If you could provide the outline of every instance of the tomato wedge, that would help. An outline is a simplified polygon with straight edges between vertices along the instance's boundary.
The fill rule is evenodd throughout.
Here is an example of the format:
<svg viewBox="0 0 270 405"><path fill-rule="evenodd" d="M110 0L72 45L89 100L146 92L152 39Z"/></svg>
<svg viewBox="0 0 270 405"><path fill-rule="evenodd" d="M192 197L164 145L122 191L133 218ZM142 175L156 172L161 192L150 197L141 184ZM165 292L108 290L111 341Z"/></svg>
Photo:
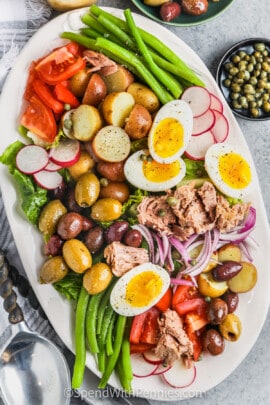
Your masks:
<svg viewBox="0 0 270 405"><path fill-rule="evenodd" d="M198 311L206 307L207 305L204 299L202 298L191 298L193 299L188 299L181 302L175 305L175 309L177 313L181 316L188 314L190 312L194 311Z"/></svg>
<svg viewBox="0 0 270 405"><path fill-rule="evenodd" d="M45 105L40 99L37 95L33 94L29 100L29 104L26 109L21 119L20 123L29 130L41 138L43 141L51 143L53 142L57 134L57 127L55 119L52 110Z"/></svg>
<svg viewBox="0 0 270 405"><path fill-rule="evenodd" d="M66 80L71 77L77 72L85 67L86 61L80 56L79 47L78 48L72 43L57 49L52 52L47 56L39 61L36 67L36 71L37 71L41 80L48 84L53 85L59 82Z"/></svg>
<svg viewBox="0 0 270 405"><path fill-rule="evenodd" d="M171 287L169 287L165 293L161 298L159 301L155 306L157 308L162 312L166 311L167 309L171 307L172 299L172 295L173 295Z"/></svg>
<svg viewBox="0 0 270 405"><path fill-rule="evenodd" d="M153 348L154 346L155 345L144 343L139 343L135 344L131 343L130 346L130 353L133 354L138 353L142 353L147 351Z"/></svg>
<svg viewBox="0 0 270 405"><path fill-rule="evenodd" d="M140 338L145 320L146 320L147 312L144 312L144 313L134 316L131 327L130 332L130 339L129 337L130 342L134 344L138 344L140 342Z"/></svg>
<svg viewBox="0 0 270 405"><path fill-rule="evenodd" d="M187 285L179 285L173 295L172 302L172 308L175 309L177 304L186 300L192 299L193 298L200 297L200 295L197 288Z"/></svg>
<svg viewBox="0 0 270 405"><path fill-rule="evenodd" d="M58 100L54 97L52 92L48 85L38 79L34 79L32 84L34 90L42 101L45 104L50 108L57 114L59 114L63 113L64 109L64 104Z"/></svg>
<svg viewBox="0 0 270 405"><path fill-rule="evenodd" d="M54 91L54 93L57 99L61 102L67 104L69 104L71 108L75 108L79 106L80 104L79 100L77 98L66 86L61 83L57 83L55 86Z"/></svg>
<svg viewBox="0 0 270 405"><path fill-rule="evenodd" d="M142 332L140 338L140 343L156 344L158 339L159 334L158 319L160 315L160 311L157 308L153 307L147 311L147 315L144 323Z"/></svg>

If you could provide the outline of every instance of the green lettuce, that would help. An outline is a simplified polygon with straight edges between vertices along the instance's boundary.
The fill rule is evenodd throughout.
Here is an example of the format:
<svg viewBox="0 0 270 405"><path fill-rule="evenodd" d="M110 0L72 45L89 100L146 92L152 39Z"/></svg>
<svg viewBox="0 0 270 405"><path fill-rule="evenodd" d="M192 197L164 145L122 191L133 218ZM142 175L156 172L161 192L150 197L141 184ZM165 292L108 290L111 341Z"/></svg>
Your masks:
<svg viewBox="0 0 270 405"><path fill-rule="evenodd" d="M67 298L68 300L72 300L77 301L79 296L82 285L82 274L79 274L72 271L70 271L63 279L53 284L54 288L61 294Z"/></svg>

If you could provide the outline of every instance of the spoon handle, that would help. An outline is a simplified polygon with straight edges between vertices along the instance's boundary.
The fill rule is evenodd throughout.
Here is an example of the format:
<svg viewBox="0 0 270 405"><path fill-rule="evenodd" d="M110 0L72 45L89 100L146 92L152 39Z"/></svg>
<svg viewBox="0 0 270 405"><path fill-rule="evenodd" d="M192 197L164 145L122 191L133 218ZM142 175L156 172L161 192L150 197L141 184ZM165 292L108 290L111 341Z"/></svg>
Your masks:
<svg viewBox="0 0 270 405"><path fill-rule="evenodd" d="M0 296L4 299L3 306L7 313L9 314L8 319L11 324L16 324L20 322L24 321L24 316L20 307L17 302L17 296L13 288L13 283L9 275L9 264L2 249L0 249Z"/></svg>

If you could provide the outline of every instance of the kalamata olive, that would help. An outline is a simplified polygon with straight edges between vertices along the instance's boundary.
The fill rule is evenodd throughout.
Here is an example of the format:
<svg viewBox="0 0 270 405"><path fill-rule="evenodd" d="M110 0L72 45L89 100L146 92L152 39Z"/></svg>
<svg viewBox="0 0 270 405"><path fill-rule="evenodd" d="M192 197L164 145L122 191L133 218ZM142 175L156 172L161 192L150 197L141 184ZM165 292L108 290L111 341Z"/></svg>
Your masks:
<svg viewBox="0 0 270 405"><path fill-rule="evenodd" d="M142 242L142 235L139 231L134 229L131 229L127 231L124 236L124 243L129 246L134 247L140 247L140 246Z"/></svg>
<svg viewBox="0 0 270 405"><path fill-rule="evenodd" d="M62 251L62 247L64 242L62 238L57 234L53 234L55 235L52 235L46 244L44 254L47 256L57 256L61 255Z"/></svg>
<svg viewBox="0 0 270 405"><path fill-rule="evenodd" d="M83 277L83 284L84 288L88 291L89 294L97 294L107 288L113 276L110 268L106 263L100 262L94 265L89 269L86 271Z"/></svg>
<svg viewBox="0 0 270 405"><path fill-rule="evenodd" d="M129 195L129 188L127 184L123 182L108 182L108 184L106 185L101 187L100 192L100 197L103 198L107 197L116 199L122 203L123 203L128 199Z"/></svg>
<svg viewBox="0 0 270 405"><path fill-rule="evenodd" d="M203 349L213 355L218 355L222 353L224 351L225 343L223 338L219 331L215 329L209 329L204 332L202 339Z"/></svg>
<svg viewBox="0 0 270 405"><path fill-rule="evenodd" d="M83 273L92 266L92 256L90 252L84 243L77 239L70 239L65 242L62 250L64 259L70 269L77 273Z"/></svg>
<svg viewBox="0 0 270 405"><path fill-rule="evenodd" d="M79 235L82 230L82 228L83 220L81 215L75 212L68 212L61 217L57 225L57 232L60 237L64 240L70 239L74 238Z"/></svg>
<svg viewBox="0 0 270 405"><path fill-rule="evenodd" d="M61 256L55 256L46 261L43 265L40 272L40 282L43 283L54 283L58 281L59 281L65 277L69 270L69 269L63 257Z"/></svg>
<svg viewBox="0 0 270 405"><path fill-rule="evenodd" d="M59 187L55 188L57 189L49 190L48 192L48 196L51 200L55 199L64 200L65 195L67 190L67 185L63 180Z"/></svg>
<svg viewBox="0 0 270 405"><path fill-rule="evenodd" d="M93 205L94 203L98 198L100 190L100 184L98 179L96 175L92 173L84 173L78 180L75 186L75 199L78 205L82 207L89 207Z"/></svg>
<svg viewBox="0 0 270 405"><path fill-rule="evenodd" d="M230 279L238 274L242 268L242 264L240 262L232 261L225 261L221 264L216 266L212 271L212 276L215 281L226 281Z"/></svg>
<svg viewBox="0 0 270 405"><path fill-rule="evenodd" d="M221 297L226 303L228 308L228 313L232 313L237 309L239 301L239 297L238 294L229 290Z"/></svg>
<svg viewBox="0 0 270 405"><path fill-rule="evenodd" d="M39 220L39 229L44 235L49 236L49 237L55 233L56 233L57 224L60 219L67 211L66 207L63 205L61 201L57 199L58 200L53 200L46 204L43 208L40 215Z"/></svg>
<svg viewBox="0 0 270 405"><path fill-rule="evenodd" d="M174 1L170 1L172 2L167 2L163 4L162 5L160 8L160 15L163 21L164 21L168 22L173 20L178 17L181 13L181 8L180 4Z"/></svg>
<svg viewBox="0 0 270 405"><path fill-rule="evenodd" d="M219 326L219 328L220 332L225 339L230 341L234 341L238 340L241 334L242 330L242 326L241 322L239 318L236 314L232 313L229 313L222 322Z"/></svg>
<svg viewBox="0 0 270 405"><path fill-rule="evenodd" d="M106 178L111 181L123 181L125 180L124 169L124 161L120 162L109 162L101 161L97 163L97 170L98 172L101 176Z"/></svg>
<svg viewBox="0 0 270 405"><path fill-rule="evenodd" d="M216 325L221 323L225 318L228 312L228 310L226 302L220 298L214 298L210 301L208 309L208 318L211 324L212 324Z"/></svg>
<svg viewBox="0 0 270 405"><path fill-rule="evenodd" d="M100 250L104 243L104 232L101 226L94 226L93 228L89 229L87 233L83 236L83 241L86 246L91 253L94 254Z"/></svg>
<svg viewBox="0 0 270 405"><path fill-rule="evenodd" d="M86 217L87 216L82 216L82 231L87 231L95 226L95 224L91 219Z"/></svg>
<svg viewBox="0 0 270 405"><path fill-rule="evenodd" d="M78 205L75 199L75 188L72 188L68 190L65 201L65 204L69 212L70 211L80 213L82 213L83 209L82 207Z"/></svg>
<svg viewBox="0 0 270 405"><path fill-rule="evenodd" d="M94 203L91 209L91 217L93 220L100 221L111 221L116 220L121 216L122 212L122 205L118 200L110 198L102 198L100 199Z"/></svg>
<svg viewBox="0 0 270 405"><path fill-rule="evenodd" d="M108 244L109 244L115 241L121 241L123 238L125 233L128 231L129 227L129 223L126 221L117 221L113 223L106 229L105 233L105 237Z"/></svg>

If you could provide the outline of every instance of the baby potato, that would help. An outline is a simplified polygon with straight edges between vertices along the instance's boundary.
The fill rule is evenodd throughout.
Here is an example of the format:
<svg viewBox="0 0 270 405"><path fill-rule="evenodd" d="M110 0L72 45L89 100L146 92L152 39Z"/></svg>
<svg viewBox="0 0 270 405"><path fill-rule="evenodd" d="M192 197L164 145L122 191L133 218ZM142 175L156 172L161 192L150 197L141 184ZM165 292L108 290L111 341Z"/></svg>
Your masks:
<svg viewBox="0 0 270 405"><path fill-rule="evenodd" d="M208 263L206 263L205 268L201 271L206 272L210 271L217 265L218 259L218 255L217 251L216 251L212 253L210 259ZM201 251L203 245L202 244L191 250L190 255L191 259L196 259Z"/></svg>
<svg viewBox="0 0 270 405"><path fill-rule="evenodd" d="M88 83L83 96L82 103L83 104L88 104L97 107L104 99L107 94L107 89L106 85L104 81L100 75L96 73L94 73L91 77Z"/></svg>
<svg viewBox="0 0 270 405"><path fill-rule="evenodd" d="M83 285L87 292L92 295L97 294L106 289L110 283L112 279L112 272L110 268L106 263L101 262L95 264L89 269L84 273L83 280Z"/></svg>
<svg viewBox="0 0 270 405"><path fill-rule="evenodd" d="M131 111L129 116L126 122L124 129L131 139L140 139L146 136L148 133L151 127L152 123L152 117L148 110L142 105L138 104L135 104Z"/></svg>
<svg viewBox="0 0 270 405"><path fill-rule="evenodd" d="M85 142L91 140L94 136L101 128L103 123L102 118L99 111L96 107L84 104L82 104L77 108L76 108L72 116L73 126L73 135L75 139Z"/></svg>
<svg viewBox="0 0 270 405"><path fill-rule="evenodd" d="M235 276L228 280L228 285L231 291L237 293L242 293L250 291L255 285L257 281L257 270L254 264L249 262L247 262L243 261L239 263L243 266L242 267L241 271Z"/></svg>
<svg viewBox="0 0 270 405"><path fill-rule="evenodd" d="M77 239L68 239L64 244L62 250L63 256L65 261L71 270L77 273L83 273L92 266L92 256L84 243Z"/></svg>
<svg viewBox="0 0 270 405"><path fill-rule="evenodd" d="M117 219L121 216L122 212L122 205L118 200L111 198L101 198L95 202L91 208L91 218L94 220L103 222L104 221L112 221Z"/></svg>
<svg viewBox="0 0 270 405"><path fill-rule="evenodd" d="M81 153L79 159L76 163L71 166L67 168L70 174L74 180L78 180L81 175L88 172L94 167L95 163L94 159L85 151L81 151Z"/></svg>
<svg viewBox="0 0 270 405"><path fill-rule="evenodd" d="M89 81L92 73L87 70L86 68L79 71L72 76L69 82L70 88L70 89L75 96L80 97L78 98L83 97L84 94Z"/></svg>
<svg viewBox="0 0 270 405"><path fill-rule="evenodd" d="M115 199L122 203L123 203L128 199L129 195L129 188L127 184L123 182L109 182L108 185L102 186L101 187L100 192L100 196L101 198L105 198L107 197Z"/></svg>
<svg viewBox="0 0 270 405"><path fill-rule="evenodd" d="M225 245L218 249L218 260L219 262L230 261L240 262L241 260L242 255L241 250L238 245L231 243L229 243Z"/></svg>
<svg viewBox="0 0 270 405"><path fill-rule="evenodd" d="M150 112L150 114L154 113L159 109L160 105L160 104L159 100L157 96L150 88L143 84L136 82L133 83L128 86L127 91L127 92L131 94L133 97L135 101L135 103L142 105Z"/></svg>
<svg viewBox="0 0 270 405"><path fill-rule="evenodd" d="M226 281L219 282L215 281L212 277L211 272L204 272L199 275L198 280L198 286L199 292L205 296L207 296L213 298L219 297L225 293L228 289L228 285Z"/></svg>
<svg viewBox="0 0 270 405"><path fill-rule="evenodd" d="M43 284L54 283L61 280L62 279L66 276L69 270L69 269L62 256L54 256L46 261L43 265L40 272L40 282Z"/></svg>
<svg viewBox="0 0 270 405"><path fill-rule="evenodd" d="M125 122L129 115L135 103L135 101L131 93L125 92L112 92L107 95L104 100L101 107L104 118L107 123L114 126L123 127L125 124Z"/></svg>
<svg viewBox="0 0 270 405"><path fill-rule="evenodd" d="M121 92L126 91L126 90L131 83L134 82L134 75L127 69L123 66L122 65L118 65L118 67L117 71L109 75L103 76L102 77L106 85L108 94L109 93L116 92Z"/></svg>
<svg viewBox="0 0 270 405"><path fill-rule="evenodd" d="M56 199L51 201L44 206L41 212L39 219L39 226L38 224L39 229L46 237L50 237L51 235L55 233L57 226L58 222L63 215L67 212L66 208L59 199Z"/></svg>

